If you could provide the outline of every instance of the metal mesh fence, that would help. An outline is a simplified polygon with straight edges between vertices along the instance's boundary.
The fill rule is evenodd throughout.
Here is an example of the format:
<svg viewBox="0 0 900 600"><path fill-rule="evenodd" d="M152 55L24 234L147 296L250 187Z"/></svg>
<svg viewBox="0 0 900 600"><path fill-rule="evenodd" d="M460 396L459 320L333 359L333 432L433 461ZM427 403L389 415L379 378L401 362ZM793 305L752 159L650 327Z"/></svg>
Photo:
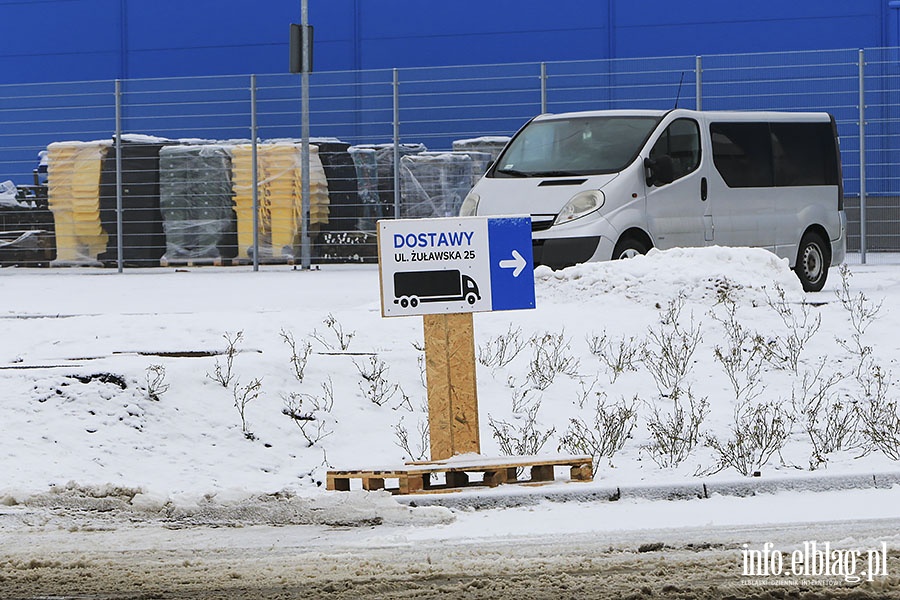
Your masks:
<svg viewBox="0 0 900 600"><path fill-rule="evenodd" d="M638 108L659 109L827 111L835 116L840 136L849 228L848 247L864 261L886 261L900 252L900 89L900 48L811 52L672 57L313 73L309 77L310 166L308 203L302 202L301 78L287 74L11 85L0 87L0 265L67 265L146 266L171 264L292 263L300 256L301 231L307 221L313 262L375 261L375 223L379 218L450 216L511 135L536 113L580 110Z"/></svg>
<svg viewBox="0 0 900 600"><path fill-rule="evenodd" d="M672 57L667 58L650 58L551 63L546 68L548 76L548 111L555 112L582 110L621 109L666 109L675 107L696 109L696 57Z"/></svg>

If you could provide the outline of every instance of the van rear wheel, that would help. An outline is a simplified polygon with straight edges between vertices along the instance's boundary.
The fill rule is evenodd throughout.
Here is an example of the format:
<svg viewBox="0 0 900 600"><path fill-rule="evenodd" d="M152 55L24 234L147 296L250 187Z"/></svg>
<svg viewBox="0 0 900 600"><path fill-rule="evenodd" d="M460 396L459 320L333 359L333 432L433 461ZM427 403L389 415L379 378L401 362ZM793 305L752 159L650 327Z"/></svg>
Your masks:
<svg viewBox="0 0 900 600"><path fill-rule="evenodd" d="M646 244L640 240L633 238L623 238L618 241L613 252L612 259L615 260L630 258L646 254L649 250Z"/></svg>
<svg viewBox="0 0 900 600"><path fill-rule="evenodd" d="M828 269L830 265L830 258L829 249L825 242L819 234L812 232L808 232L803 237L800 244L796 263L794 270L802 285L805 292L817 292L823 289L827 276Z"/></svg>

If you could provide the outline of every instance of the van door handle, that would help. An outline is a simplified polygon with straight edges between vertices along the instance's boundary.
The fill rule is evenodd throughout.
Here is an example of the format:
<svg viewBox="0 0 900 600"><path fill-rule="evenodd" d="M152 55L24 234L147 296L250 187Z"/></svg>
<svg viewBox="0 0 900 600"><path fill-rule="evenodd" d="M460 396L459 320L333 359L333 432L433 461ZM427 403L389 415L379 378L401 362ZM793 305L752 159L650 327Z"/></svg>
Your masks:
<svg viewBox="0 0 900 600"><path fill-rule="evenodd" d="M708 185L706 177L702 177L700 184L700 195L702 201L706 201L708 196Z"/></svg>

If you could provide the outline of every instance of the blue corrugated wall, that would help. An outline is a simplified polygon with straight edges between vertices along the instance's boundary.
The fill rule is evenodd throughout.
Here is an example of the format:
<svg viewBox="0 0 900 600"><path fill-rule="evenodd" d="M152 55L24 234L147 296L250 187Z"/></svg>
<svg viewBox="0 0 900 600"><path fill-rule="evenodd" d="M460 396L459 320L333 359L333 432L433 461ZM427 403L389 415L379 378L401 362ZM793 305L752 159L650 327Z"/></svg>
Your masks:
<svg viewBox="0 0 900 600"><path fill-rule="evenodd" d="M315 69L328 71L438 65L483 64L655 56L687 55L888 46L897 44L899 10L888 0L758 0L751 2L644 0L456 0L449 2L414 0L309 0L310 21L316 28ZM300 0L0 0L0 83L89 80L285 72L288 64L288 23L300 21Z"/></svg>

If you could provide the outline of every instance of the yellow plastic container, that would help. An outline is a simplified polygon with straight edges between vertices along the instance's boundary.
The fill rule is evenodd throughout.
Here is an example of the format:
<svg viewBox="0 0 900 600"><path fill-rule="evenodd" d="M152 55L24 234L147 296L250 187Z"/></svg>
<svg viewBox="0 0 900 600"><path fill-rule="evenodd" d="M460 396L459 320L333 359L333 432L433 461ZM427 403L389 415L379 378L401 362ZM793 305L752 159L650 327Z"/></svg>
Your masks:
<svg viewBox="0 0 900 600"><path fill-rule="evenodd" d="M294 249L302 232L302 169L300 145L292 142L265 143L257 145L258 181L258 207L260 258L275 259L293 259L295 255ZM237 217L238 259L252 259L253 233L252 151L250 143L233 147L232 172L233 176L235 209ZM316 146L310 146L310 230L314 231L328 221L329 201L326 176Z"/></svg>
<svg viewBox="0 0 900 600"><path fill-rule="evenodd" d="M100 216L100 181L102 161L111 143L104 141L94 142L59 142L48 145L48 197L49 207L54 216L57 256L54 265L99 264L98 256L107 249L108 237L102 226Z"/></svg>

